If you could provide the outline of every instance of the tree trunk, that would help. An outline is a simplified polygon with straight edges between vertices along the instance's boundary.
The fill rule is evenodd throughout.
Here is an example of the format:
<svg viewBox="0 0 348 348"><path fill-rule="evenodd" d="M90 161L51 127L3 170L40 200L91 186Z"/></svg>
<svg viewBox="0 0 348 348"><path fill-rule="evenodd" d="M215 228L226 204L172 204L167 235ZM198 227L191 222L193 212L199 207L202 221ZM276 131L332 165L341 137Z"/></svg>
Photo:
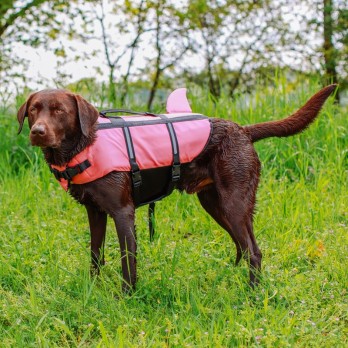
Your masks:
<svg viewBox="0 0 348 348"><path fill-rule="evenodd" d="M162 49L160 37L161 29L161 10L159 2L158 5L156 9L156 49L157 53L156 62L156 72L154 77L147 104L147 108L149 112L151 109L157 89L159 82L160 76L162 72L161 68L162 54Z"/></svg>
<svg viewBox="0 0 348 348"><path fill-rule="evenodd" d="M212 60L214 60L210 57L208 57L207 60L207 64L208 82L209 90L211 95L217 99L220 97L220 82L214 75L212 64Z"/></svg>
<svg viewBox="0 0 348 348"><path fill-rule="evenodd" d="M109 66L110 71L109 72L109 81L108 100L109 104L114 105L116 104L116 93L114 77L114 66Z"/></svg>
<svg viewBox="0 0 348 348"><path fill-rule="evenodd" d="M324 6L323 11L324 19L323 24L324 42L323 47L325 66L325 83L337 83L338 81L336 67L336 51L333 42L333 24L334 26L332 14L333 10L333 0L323 0L323 4ZM336 92L336 100L339 101L339 96Z"/></svg>
<svg viewBox="0 0 348 348"><path fill-rule="evenodd" d="M151 109L154 99L156 93L162 70L158 67L157 68L156 73L154 78L150 92L149 99L148 97L147 110L150 111L151 111Z"/></svg>

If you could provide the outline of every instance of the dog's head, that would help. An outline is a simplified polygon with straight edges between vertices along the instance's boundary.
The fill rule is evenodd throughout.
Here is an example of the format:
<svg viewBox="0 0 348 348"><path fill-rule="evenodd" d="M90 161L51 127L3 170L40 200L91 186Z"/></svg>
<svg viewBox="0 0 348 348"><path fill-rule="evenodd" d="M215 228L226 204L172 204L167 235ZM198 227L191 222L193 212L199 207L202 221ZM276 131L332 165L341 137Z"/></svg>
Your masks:
<svg viewBox="0 0 348 348"><path fill-rule="evenodd" d="M99 113L93 106L80 96L64 90L43 90L32 94L24 104L20 108L17 115L19 126L18 134L21 132L25 118L28 117L28 121L30 129L30 140L32 145L44 148L59 148L65 139L70 139L81 134L88 136L92 130L94 125L97 121Z"/></svg>

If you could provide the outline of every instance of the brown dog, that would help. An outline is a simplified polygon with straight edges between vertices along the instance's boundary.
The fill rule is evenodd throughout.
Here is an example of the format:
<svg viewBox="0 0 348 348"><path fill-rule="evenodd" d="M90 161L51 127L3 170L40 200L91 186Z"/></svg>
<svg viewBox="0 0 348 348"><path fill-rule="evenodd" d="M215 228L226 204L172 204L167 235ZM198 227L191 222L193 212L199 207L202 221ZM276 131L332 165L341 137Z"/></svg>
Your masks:
<svg viewBox="0 0 348 348"><path fill-rule="evenodd" d="M315 119L324 103L337 85L330 85L317 93L300 109L292 115L282 120L242 127L232 122L221 119L212 119L212 136L204 151L192 162L182 165L180 179L176 184L177 189L191 193L197 193L202 206L232 237L237 249L236 265L244 255L249 263L251 285L257 284L261 263L261 254L253 233L253 218L255 199L260 173L260 163L252 143L268 137L284 137L293 135L302 131ZM63 90L44 90L31 95L25 104L18 111L19 132L21 131L25 117L29 117L30 139L32 145L41 147L48 164L63 166L97 138L96 124L99 114L95 108L81 97ZM92 265L97 272L104 262L103 249L108 214L114 219L121 249L122 271L124 280L122 288L126 291L135 287L136 279L136 240L134 223L135 205L133 201L130 172L113 172L88 184L70 185L69 189L72 196L86 207L90 226Z"/></svg>

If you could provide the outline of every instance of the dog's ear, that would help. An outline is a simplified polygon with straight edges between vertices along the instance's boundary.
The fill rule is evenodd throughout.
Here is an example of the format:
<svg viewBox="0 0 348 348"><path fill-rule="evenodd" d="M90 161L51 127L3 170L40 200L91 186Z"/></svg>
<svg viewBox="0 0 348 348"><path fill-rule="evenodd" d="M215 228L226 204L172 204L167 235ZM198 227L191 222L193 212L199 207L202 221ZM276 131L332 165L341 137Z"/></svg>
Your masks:
<svg viewBox="0 0 348 348"><path fill-rule="evenodd" d="M17 119L19 124L19 128L17 134L20 134L22 130L24 122L25 117L29 116L28 115L27 111L28 109L29 98L19 109L17 113Z"/></svg>
<svg viewBox="0 0 348 348"><path fill-rule="evenodd" d="M32 93L27 100L19 109L17 113L17 118L19 125L18 133L16 134L20 134L22 130L24 122L25 117L29 116L28 115L28 107L32 98L36 93Z"/></svg>
<svg viewBox="0 0 348 348"><path fill-rule="evenodd" d="M92 105L79 95L75 95L75 97L77 105L77 110L81 128L83 135L88 136L93 126L97 121L99 114L98 110Z"/></svg>
<svg viewBox="0 0 348 348"><path fill-rule="evenodd" d="M27 102L25 102L19 109L17 115L17 119L19 123L19 128L17 134L20 134L22 130L25 117L27 116Z"/></svg>

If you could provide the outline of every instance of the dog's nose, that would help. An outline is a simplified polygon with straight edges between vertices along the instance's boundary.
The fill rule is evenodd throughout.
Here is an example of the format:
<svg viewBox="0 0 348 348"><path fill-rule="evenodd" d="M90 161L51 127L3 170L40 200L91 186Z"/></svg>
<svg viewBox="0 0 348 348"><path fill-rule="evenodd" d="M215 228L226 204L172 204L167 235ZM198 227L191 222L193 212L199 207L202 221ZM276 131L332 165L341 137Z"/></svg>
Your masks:
<svg viewBox="0 0 348 348"><path fill-rule="evenodd" d="M44 136L46 134L46 130L45 126L41 124L36 124L38 125L34 125L31 129L32 136L33 135Z"/></svg>

